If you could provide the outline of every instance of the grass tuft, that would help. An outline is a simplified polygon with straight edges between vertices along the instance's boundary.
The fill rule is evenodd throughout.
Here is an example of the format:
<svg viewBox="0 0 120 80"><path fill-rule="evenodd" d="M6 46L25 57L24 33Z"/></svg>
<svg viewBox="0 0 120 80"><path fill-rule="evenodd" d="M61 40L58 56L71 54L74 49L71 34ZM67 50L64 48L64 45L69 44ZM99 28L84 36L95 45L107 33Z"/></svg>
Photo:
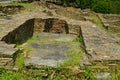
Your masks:
<svg viewBox="0 0 120 80"><path fill-rule="evenodd" d="M24 57L23 53L19 53L17 56L15 63L19 68L19 69L23 69L25 67L24 64Z"/></svg>

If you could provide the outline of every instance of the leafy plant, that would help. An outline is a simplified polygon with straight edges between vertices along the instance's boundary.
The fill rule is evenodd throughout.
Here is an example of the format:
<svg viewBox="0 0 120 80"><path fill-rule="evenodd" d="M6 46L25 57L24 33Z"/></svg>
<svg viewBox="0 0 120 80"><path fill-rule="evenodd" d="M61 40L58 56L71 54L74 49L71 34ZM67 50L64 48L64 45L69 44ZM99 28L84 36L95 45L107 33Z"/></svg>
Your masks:
<svg viewBox="0 0 120 80"><path fill-rule="evenodd" d="M94 1L91 7L93 11L94 9L95 12L106 13L110 13L111 11L111 6L112 8L111 1L112 0L102 0L98 1L92 0Z"/></svg>

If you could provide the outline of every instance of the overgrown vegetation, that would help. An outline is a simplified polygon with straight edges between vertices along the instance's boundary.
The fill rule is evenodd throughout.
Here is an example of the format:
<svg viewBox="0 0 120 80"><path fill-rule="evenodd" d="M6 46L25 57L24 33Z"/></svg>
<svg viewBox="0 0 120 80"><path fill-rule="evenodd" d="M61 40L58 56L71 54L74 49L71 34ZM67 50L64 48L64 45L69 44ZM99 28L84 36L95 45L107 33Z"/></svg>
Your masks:
<svg viewBox="0 0 120 80"><path fill-rule="evenodd" d="M40 69L25 69L18 71L8 71L3 68L0 68L0 80L69 80L67 79L74 80L83 80L81 79L86 80L99 80L94 76L97 74L99 74L99 72L93 72L93 69L89 67L86 67L84 72L83 70L83 72L77 69L76 70L74 69L64 68L60 68L54 69L47 67ZM107 79L107 76L105 80L119 80L120 78L120 70L115 69L117 70L114 72L109 73L111 74L111 79Z"/></svg>
<svg viewBox="0 0 120 80"><path fill-rule="evenodd" d="M89 8L95 11L95 12L104 13L111 13L120 14L120 9L119 4L120 6L120 0L59 0L55 3L57 4L65 6L71 6L83 9ZM12 5L21 5L27 9L28 10L33 9L37 6L34 5L34 7L32 3L24 3L16 2L12 2L10 3L3 3L1 4L0 2L0 5L9 5L7 4ZM38 1L36 0L29 0L30 2L34 1Z"/></svg>
<svg viewBox="0 0 120 80"><path fill-rule="evenodd" d="M59 4L65 6L71 6L80 8L84 9L89 8L95 11L95 12L106 13L115 13L119 14L120 13L120 9L119 4L120 4L120 0L59 0L58 3Z"/></svg>
<svg viewBox="0 0 120 80"><path fill-rule="evenodd" d="M76 70L67 69L64 67L68 66L72 66L72 67L77 65L79 68L79 64L81 56L84 50L83 48L79 49L81 44L82 45L83 45L82 40L81 38L78 38L74 40L70 51L68 55L68 56L72 56L73 58L73 59L65 61L61 67L62 68L58 67L57 69L52 69L48 67L44 67L43 69L26 69L24 65L24 57L23 52L21 52L17 55L16 64L19 68L21 70L15 71L8 71L3 68L0 68L0 80L67 80L69 79L74 80L78 80L82 79L87 80L96 80L95 75L94 77L94 73L91 68L87 68L86 67L85 72L80 72L78 69ZM97 16L95 15L91 15L93 16L89 16L89 17L94 19L95 21L94 23L102 28L103 28L103 26L101 22ZM112 80L119 80L120 78L120 71L118 70L116 70L116 71L112 73ZM75 4L74 2L73 4L71 0L71 2L69 5L65 0L64 6L69 6L67 5L72 6L70 5L77 7L82 7L78 5L82 3L79 2L79 0L76 0ZM19 48L24 49L24 51L28 52L32 50L33 49L29 47L19 46ZM29 5L27 5L23 3L17 3L15 4L20 4L24 6L25 8L29 8L30 10L30 5L32 9L34 7L32 6L27 3ZM81 6L84 8L84 7L87 8L91 8L90 6L86 6L91 3L85 3L85 6ZM37 37L33 37L33 38L28 40L28 42L30 42L37 39ZM107 9L99 8L104 10L99 12L105 12L103 11ZM95 6L94 9L96 9L100 6ZM106 4L104 3L100 3L99 5ZM108 12L106 11L105 13L109 13L109 9L108 8ZM59 42L55 42L53 43L57 43Z"/></svg>
<svg viewBox="0 0 120 80"><path fill-rule="evenodd" d="M93 23L95 24L99 27L107 32L109 31L105 28L100 19L97 15L91 15L89 16L88 17L88 18L93 19Z"/></svg>
<svg viewBox="0 0 120 80"><path fill-rule="evenodd" d="M19 68L20 69L24 68L25 67L24 64L24 56L22 52L23 51L19 52L17 56L15 57L17 57L15 61L15 66L16 64Z"/></svg>

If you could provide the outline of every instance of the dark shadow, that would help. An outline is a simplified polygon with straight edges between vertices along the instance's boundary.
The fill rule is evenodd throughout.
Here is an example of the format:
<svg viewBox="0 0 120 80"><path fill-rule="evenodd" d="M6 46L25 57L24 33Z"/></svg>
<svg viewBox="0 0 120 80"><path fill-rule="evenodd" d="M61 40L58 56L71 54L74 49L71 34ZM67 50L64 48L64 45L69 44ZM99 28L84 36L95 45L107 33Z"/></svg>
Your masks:
<svg viewBox="0 0 120 80"><path fill-rule="evenodd" d="M34 28L34 19L29 19L31 20L28 20L17 28L11 32L10 32L5 36L1 39L1 41L5 41L7 43L12 44L10 43L15 44L17 44L15 43L19 44L23 43L28 39L33 36Z"/></svg>
<svg viewBox="0 0 120 80"><path fill-rule="evenodd" d="M53 22L52 24L53 21L53 18L50 18L45 20L45 24L43 32L50 32L50 30L52 27Z"/></svg>

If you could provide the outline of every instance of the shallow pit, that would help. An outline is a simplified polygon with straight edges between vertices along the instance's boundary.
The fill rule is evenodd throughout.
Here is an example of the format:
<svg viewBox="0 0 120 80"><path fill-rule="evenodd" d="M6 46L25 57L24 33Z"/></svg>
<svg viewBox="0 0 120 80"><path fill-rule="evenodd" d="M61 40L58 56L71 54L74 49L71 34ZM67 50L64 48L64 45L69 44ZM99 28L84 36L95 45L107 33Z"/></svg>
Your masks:
<svg viewBox="0 0 120 80"><path fill-rule="evenodd" d="M68 54L69 53L73 50L77 52L78 54L80 51L80 45L79 41L75 41L78 37L80 34L80 26L74 26L68 25L66 21L57 19L58 18L49 18L45 19L37 18L36 19L32 19L28 20L17 28L11 32L7 33L9 34L5 36L2 38L2 41L5 41L6 43L13 44L23 44L19 46L22 49L26 51L25 53L24 51L25 61L25 65L28 66L34 65L35 66L50 66L54 67L59 65L58 64L64 63L64 61L72 59L72 58L73 57Z"/></svg>

